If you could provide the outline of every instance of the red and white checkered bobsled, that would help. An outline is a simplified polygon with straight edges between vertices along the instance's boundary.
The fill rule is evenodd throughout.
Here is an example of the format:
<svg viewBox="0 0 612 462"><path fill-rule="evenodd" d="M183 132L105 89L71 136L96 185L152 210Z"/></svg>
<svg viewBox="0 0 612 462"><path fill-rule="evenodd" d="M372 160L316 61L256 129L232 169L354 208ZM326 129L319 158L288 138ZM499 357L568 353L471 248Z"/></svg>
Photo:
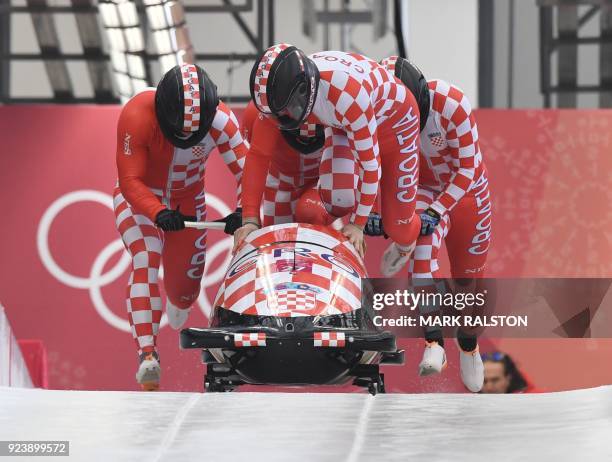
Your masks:
<svg viewBox="0 0 612 462"><path fill-rule="evenodd" d="M267 227L250 234L233 258L216 297L213 316L209 328L189 328L182 330L180 340L182 349L201 349L203 361L207 366L205 385L206 391L229 391L242 384L278 384L282 385L337 384L353 383L367 388L373 394L384 390L383 376L379 372L379 364L403 364L403 351L397 351L395 335L377 329L372 322L373 310L363 302L362 291L366 276L364 264L351 244L339 232L327 227L293 223Z"/></svg>

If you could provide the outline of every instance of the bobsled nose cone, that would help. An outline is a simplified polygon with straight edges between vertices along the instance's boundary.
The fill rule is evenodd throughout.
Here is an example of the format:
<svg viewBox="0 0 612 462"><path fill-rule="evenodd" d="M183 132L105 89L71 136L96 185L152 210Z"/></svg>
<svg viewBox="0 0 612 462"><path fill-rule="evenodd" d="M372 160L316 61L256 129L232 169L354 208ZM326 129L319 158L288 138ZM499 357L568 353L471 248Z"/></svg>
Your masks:
<svg viewBox="0 0 612 462"><path fill-rule="evenodd" d="M169 325L175 330L180 329L185 323L189 316L190 310L191 312L191 307L185 309L181 309L172 304L169 299L167 301L166 308L166 312L168 319Z"/></svg>

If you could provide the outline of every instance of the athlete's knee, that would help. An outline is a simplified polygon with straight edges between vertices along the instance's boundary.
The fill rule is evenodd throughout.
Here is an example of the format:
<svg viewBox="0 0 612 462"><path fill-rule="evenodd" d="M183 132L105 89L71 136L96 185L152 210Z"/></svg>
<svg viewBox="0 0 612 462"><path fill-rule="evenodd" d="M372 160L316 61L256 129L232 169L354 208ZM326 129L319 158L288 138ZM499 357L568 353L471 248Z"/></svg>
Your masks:
<svg viewBox="0 0 612 462"><path fill-rule="evenodd" d="M303 193L296 206L295 217L296 222L323 225L329 225L334 221L335 217L329 213L318 192L315 188L311 188Z"/></svg>
<svg viewBox="0 0 612 462"><path fill-rule="evenodd" d="M415 214L411 219L399 219L387 218L386 220L383 214L383 227L387 235L396 243L401 246L409 246L414 244L418 238L421 225L419 216Z"/></svg>
<svg viewBox="0 0 612 462"><path fill-rule="evenodd" d="M327 212L335 217L342 217L351 213L352 213L355 207L355 192L351 189L329 189L322 187L319 190L320 198Z"/></svg>
<svg viewBox="0 0 612 462"><path fill-rule="evenodd" d="M171 303L180 309L185 309L190 307L197 299L199 295L200 291L200 286L198 282L197 289L188 290L174 291L166 289L167 296Z"/></svg>
<svg viewBox="0 0 612 462"><path fill-rule="evenodd" d="M416 237L410 238L403 228L394 226L389 227L384 225L383 224L385 232L389 237L392 241L401 246L408 246L414 244L416 240Z"/></svg>
<svg viewBox="0 0 612 462"><path fill-rule="evenodd" d="M354 205L348 205L333 203L325 202L325 209L327 213L331 215L334 219L343 217L348 215L352 213L354 209Z"/></svg>

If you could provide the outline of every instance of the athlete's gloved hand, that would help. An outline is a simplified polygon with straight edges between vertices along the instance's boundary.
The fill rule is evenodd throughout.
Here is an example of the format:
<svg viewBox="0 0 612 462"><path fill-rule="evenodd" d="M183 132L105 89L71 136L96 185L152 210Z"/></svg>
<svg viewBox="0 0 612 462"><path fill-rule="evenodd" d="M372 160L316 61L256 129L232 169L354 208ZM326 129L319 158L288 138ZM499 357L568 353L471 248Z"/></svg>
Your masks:
<svg viewBox="0 0 612 462"><path fill-rule="evenodd" d="M369 215L366 225L364 229L364 234L370 236L383 236L386 238L388 238L387 234L384 232L382 219L379 213L372 212Z"/></svg>
<svg viewBox="0 0 612 462"><path fill-rule="evenodd" d="M225 223L224 231L226 234L233 235L237 229L239 229L242 225L242 208L239 206L236 210L225 217L215 221L217 222L221 222Z"/></svg>
<svg viewBox="0 0 612 462"><path fill-rule="evenodd" d="M155 220L155 224L160 228L165 231L177 231L181 230L185 228L185 221L197 221L197 217L193 216L186 216L181 213L178 206L176 210L168 209L163 210L158 213Z"/></svg>
<svg viewBox="0 0 612 462"><path fill-rule="evenodd" d="M441 218L439 214L434 210L429 207L426 211L420 214L421 222L421 230L420 234L424 236L431 235L433 233Z"/></svg>

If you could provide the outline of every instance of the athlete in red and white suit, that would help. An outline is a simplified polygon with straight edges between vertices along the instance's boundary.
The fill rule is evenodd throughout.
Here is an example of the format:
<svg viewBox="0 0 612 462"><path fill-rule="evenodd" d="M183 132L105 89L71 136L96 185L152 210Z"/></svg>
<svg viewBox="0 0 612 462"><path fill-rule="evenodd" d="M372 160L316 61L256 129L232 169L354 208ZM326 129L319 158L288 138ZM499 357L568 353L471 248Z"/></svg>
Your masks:
<svg viewBox="0 0 612 462"><path fill-rule="evenodd" d="M241 126L243 137L250 145L245 161L242 185L242 215L244 220L258 221L261 207L263 211L263 226L294 222L313 222L321 224L330 224L333 219L324 209L318 195L314 190L318 182L323 143L322 129L317 134L317 126L310 124L305 124L293 134L283 134L272 119L261 114L252 102L247 105L243 116ZM309 207L297 207L301 202L308 203ZM289 137L293 137L293 147L289 141Z"/></svg>
<svg viewBox="0 0 612 462"><path fill-rule="evenodd" d="M469 100L459 88L442 80L428 80L430 104L428 117L420 136L420 159L419 186L417 194L417 213L422 214L428 209L434 210L441 218L432 235L420 235L409 265L410 276L420 278L440 278L438 258L442 242L446 242L453 279L483 277L491 234L491 205L486 168L480 150L477 125ZM391 276L402 268L396 264L383 269L385 276ZM383 60L382 64L393 70L393 57Z"/></svg>
<svg viewBox="0 0 612 462"><path fill-rule="evenodd" d="M206 254L206 230L184 229L177 232L163 232L154 225L161 211L179 209L182 214L196 217L200 221L206 218L206 204L204 188L204 172L209 155L216 147L239 184L247 148L241 136L237 120L232 112L223 102L219 102L209 131L197 145L184 149L173 146L163 134L156 116L155 90L146 90L133 97L123 108L118 122L116 159L118 171L118 186L114 192L114 206L117 228L132 259L132 269L127 290L127 306L132 332L140 355L155 352L162 311L162 303L158 282L159 263L164 263L164 285L169 305L178 310L188 309L199 295Z"/></svg>
<svg viewBox="0 0 612 462"><path fill-rule="evenodd" d="M442 242L446 242L452 277L457 279L483 277L491 238L491 206L487 173L479 146L477 127L468 100L458 88L441 80L430 80L429 84L433 105L427 124L421 135L421 166L417 196L417 213L423 213L430 207L442 217L432 236L419 236L416 248L409 265L409 272L414 277L434 278L439 276L438 256ZM470 125L469 133L457 136L458 127ZM435 234L437 239L431 239Z"/></svg>
<svg viewBox="0 0 612 462"><path fill-rule="evenodd" d="M363 252L363 230L380 188L384 225L387 233L406 253L411 251L420 230L420 219L415 214L418 161L419 112L414 96L383 67L374 61L358 54L335 51L318 52L306 57L302 52L287 44L280 44L269 48L254 68L251 84L254 100L259 110L268 114L274 113L273 103L276 95L270 94L269 82L273 80L274 64L276 59L282 60L287 51L298 54L297 63L308 61L316 66L317 89L309 95L314 105L305 116L308 122L325 125L325 145L322 157L322 169L331 173L320 176L321 198L331 214L338 217L350 213L349 224L342 230L358 249ZM353 174L355 161L359 167L357 180ZM282 81L276 87L284 87Z"/></svg>
<svg viewBox="0 0 612 462"><path fill-rule="evenodd" d="M483 278L491 234L491 206L487 175L480 148L477 125L469 100L459 88L442 80L431 80L427 82L429 101L428 115L421 132L419 187L417 193L417 213L421 214L424 223L437 214L439 221L430 233L422 231L409 264L409 274L416 285L431 285L431 278L440 278L438 259L442 244L446 242L452 276L458 283L455 290L474 290L474 278ZM484 379L482 362L478 352L476 337L458 332L462 379L467 388L474 392L479 391ZM440 371L446 361L441 332L430 332L423 360L420 365L421 374L426 375ZM382 271L385 276L392 276L404 266L406 262L392 244L383 255ZM390 57L380 62L397 75L396 71L397 57ZM413 66L408 61L399 65ZM432 210L436 213L428 214Z"/></svg>

